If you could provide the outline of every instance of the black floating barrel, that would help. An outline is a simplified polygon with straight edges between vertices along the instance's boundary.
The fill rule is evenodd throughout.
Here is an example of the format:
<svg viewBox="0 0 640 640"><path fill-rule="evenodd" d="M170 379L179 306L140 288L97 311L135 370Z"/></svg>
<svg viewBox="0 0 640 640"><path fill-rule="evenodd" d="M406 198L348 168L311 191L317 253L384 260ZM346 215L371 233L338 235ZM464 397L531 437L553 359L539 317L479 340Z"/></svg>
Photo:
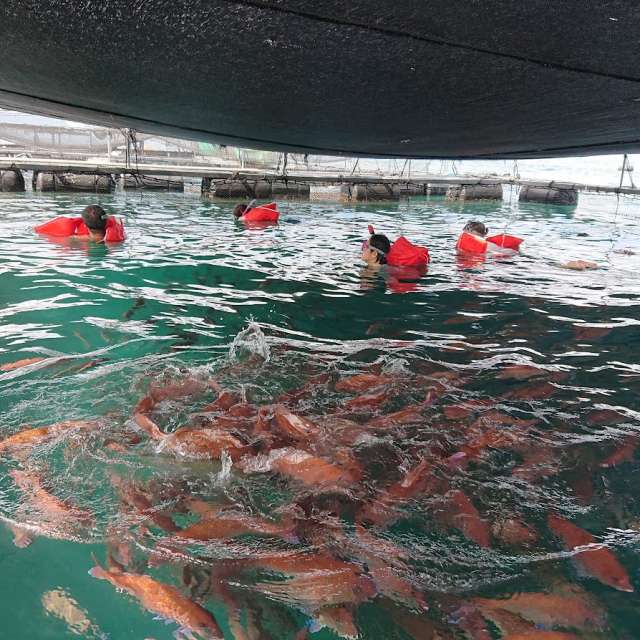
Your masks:
<svg viewBox="0 0 640 640"><path fill-rule="evenodd" d="M492 184L455 185L450 186L446 194L447 200L455 201L486 200L502 200L502 185L498 183Z"/></svg>
<svg viewBox="0 0 640 640"><path fill-rule="evenodd" d="M21 171L17 169L6 170L0 171L0 191L5 192L21 192L25 191L25 183L23 175Z"/></svg>
<svg viewBox="0 0 640 640"><path fill-rule="evenodd" d="M399 200L400 196L400 188L398 184L376 183L358 184L356 187L356 201L388 201Z"/></svg>
<svg viewBox="0 0 640 640"><path fill-rule="evenodd" d="M217 198L232 199L267 199L276 197L299 198L309 199L310 189L309 184L296 181L275 180L271 181L265 180L226 180L210 184L208 188L208 194ZM203 194L206 188L203 181Z"/></svg>
<svg viewBox="0 0 640 640"><path fill-rule="evenodd" d="M123 185L124 189L140 189L159 190L184 191L184 182L182 178L173 178L168 176L164 177L160 176L151 176L140 174L125 175Z"/></svg>
<svg viewBox="0 0 640 640"><path fill-rule="evenodd" d="M536 202L561 205L577 205L578 195L577 189L571 188L561 188L541 186L529 186L525 185L520 188L519 201L524 202Z"/></svg>
<svg viewBox="0 0 640 640"><path fill-rule="evenodd" d="M113 191L115 184L113 177L109 174L68 173L56 172L48 172L40 171L34 177L34 186L35 190L44 192L49 191L80 192L105 193Z"/></svg>

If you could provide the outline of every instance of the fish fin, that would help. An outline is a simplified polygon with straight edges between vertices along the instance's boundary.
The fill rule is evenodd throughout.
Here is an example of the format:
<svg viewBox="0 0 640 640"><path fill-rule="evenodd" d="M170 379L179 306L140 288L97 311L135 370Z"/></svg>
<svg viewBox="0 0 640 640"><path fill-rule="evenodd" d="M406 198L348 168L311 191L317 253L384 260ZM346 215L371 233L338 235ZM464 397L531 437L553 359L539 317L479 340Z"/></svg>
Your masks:
<svg viewBox="0 0 640 640"><path fill-rule="evenodd" d="M103 568L100 564L95 554L92 551L91 556L95 564L95 566L87 572L93 577L99 579L104 579L109 580L109 575L108 571Z"/></svg>
<svg viewBox="0 0 640 640"><path fill-rule="evenodd" d="M107 561L107 565L109 570L115 573L120 573L124 572L124 566L116 560L111 552L109 552Z"/></svg>

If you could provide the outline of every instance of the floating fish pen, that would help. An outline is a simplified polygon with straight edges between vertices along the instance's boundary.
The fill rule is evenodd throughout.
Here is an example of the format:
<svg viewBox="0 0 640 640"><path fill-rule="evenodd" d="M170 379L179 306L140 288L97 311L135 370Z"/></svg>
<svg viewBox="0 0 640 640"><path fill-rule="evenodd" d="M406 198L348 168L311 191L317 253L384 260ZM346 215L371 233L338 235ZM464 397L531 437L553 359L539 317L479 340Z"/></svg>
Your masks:
<svg viewBox="0 0 640 640"><path fill-rule="evenodd" d="M184 180L173 177L163 176L151 176L140 174L126 174L123 179L123 188L127 190L130 189L144 189L155 190L184 191Z"/></svg>
<svg viewBox="0 0 640 640"><path fill-rule="evenodd" d="M578 200L578 192L576 188L546 187L542 187L525 185L520 188L519 199L520 202L535 202L548 204L567 205L576 205Z"/></svg>
<svg viewBox="0 0 640 640"><path fill-rule="evenodd" d="M108 173L78 173L34 171L32 182L33 190L43 192L81 192L104 193L112 192L115 188L115 181L112 175Z"/></svg>
<svg viewBox="0 0 640 640"><path fill-rule="evenodd" d="M498 183L494 184L475 184L471 185L465 184L450 186L446 194L446 200L451 201L502 200L502 185Z"/></svg>
<svg viewBox="0 0 640 640"><path fill-rule="evenodd" d="M246 179L217 181L212 179L203 178L202 185L202 193L212 197L224 199L268 199L276 197L298 199L309 199L310 193L310 185L304 181L296 180L288 180Z"/></svg>

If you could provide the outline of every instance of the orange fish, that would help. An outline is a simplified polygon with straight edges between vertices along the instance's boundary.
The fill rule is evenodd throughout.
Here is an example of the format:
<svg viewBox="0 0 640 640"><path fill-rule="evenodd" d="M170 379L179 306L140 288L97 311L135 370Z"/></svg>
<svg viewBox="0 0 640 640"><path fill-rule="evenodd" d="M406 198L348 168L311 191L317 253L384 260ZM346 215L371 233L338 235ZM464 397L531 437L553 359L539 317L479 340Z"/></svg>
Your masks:
<svg viewBox="0 0 640 640"><path fill-rule="evenodd" d="M291 522L280 524L271 522L259 517L236 513L226 512L218 512L214 519L208 519L192 524L176 533L176 538L202 541L231 538L247 534L280 537L286 540L295 541L294 528Z"/></svg>
<svg viewBox="0 0 640 640"><path fill-rule="evenodd" d="M524 451L522 464L516 467L512 471L512 476L530 482L535 482L543 478L555 475L560 469L560 461L553 451L550 451L548 447L540 447Z"/></svg>
<svg viewBox="0 0 640 640"><path fill-rule="evenodd" d="M421 412L423 404L418 404L409 406L393 413L382 415L367 422L366 426L373 429L383 428L387 428L395 426L423 422L424 418Z"/></svg>
<svg viewBox="0 0 640 640"><path fill-rule="evenodd" d="M319 625L329 628L340 637L356 639L361 637L354 619L354 614L350 607L344 606L327 606L319 609L313 612L313 616Z"/></svg>
<svg viewBox="0 0 640 640"><path fill-rule="evenodd" d="M152 521L160 528L168 532L175 532L179 530L170 516L161 510L157 509L152 502L144 492L135 486L133 482L125 480L116 474L112 474L110 479L113 486L117 488L123 502L135 509L137 513Z"/></svg>
<svg viewBox="0 0 640 640"><path fill-rule="evenodd" d="M379 392L359 395L346 402L344 407L347 411L356 410L369 407L378 407L389 399L389 395L388 391L384 389Z"/></svg>
<svg viewBox="0 0 640 640"><path fill-rule="evenodd" d="M531 365L511 365L502 369L495 378L503 379L526 380L533 377L547 373L547 371Z"/></svg>
<svg viewBox="0 0 640 640"><path fill-rule="evenodd" d="M359 474L356 469L342 468L325 459L291 447L285 447L271 450L268 456L245 457L240 461L239 466L245 473L274 471L312 487L352 484Z"/></svg>
<svg viewBox="0 0 640 640"><path fill-rule="evenodd" d="M596 340L604 337L611 333L612 329L611 327L591 327L579 325L574 325L574 332L576 341L587 340Z"/></svg>
<svg viewBox="0 0 640 640"><path fill-rule="evenodd" d="M636 436L629 436L608 456L600 463L600 467L605 468L614 467L634 459L635 452L638 443Z"/></svg>
<svg viewBox="0 0 640 640"><path fill-rule="evenodd" d="M59 499L44 488L40 479L35 473L18 470L13 470L8 472L15 483L25 495L32 509L39 513L47 524L53 525L62 531L81 525L87 527L93 526L94 520L91 513L72 505L68 501Z"/></svg>
<svg viewBox="0 0 640 640"><path fill-rule="evenodd" d="M25 527L15 523L7 523L8 528L10 529L13 534L13 543L16 547L21 548L25 548L30 545L33 541L33 534Z"/></svg>
<svg viewBox="0 0 640 640"><path fill-rule="evenodd" d="M276 405L274 412L274 416L275 424L283 434L295 440L302 440L304 441L317 438L320 434L320 430L317 426L307 419L294 414L281 405Z"/></svg>
<svg viewBox="0 0 640 640"><path fill-rule="evenodd" d="M244 402L240 402L233 405L228 409L227 414L232 417L242 417L247 418L252 417L256 415L258 410L254 405Z"/></svg>
<svg viewBox="0 0 640 640"><path fill-rule="evenodd" d="M522 439L522 434L510 429L490 427L478 435L472 438L461 448L461 452L465 453L469 460L478 458L487 448L498 449L505 449L512 448L516 443Z"/></svg>
<svg viewBox="0 0 640 640"><path fill-rule="evenodd" d="M443 517L447 523L461 531L466 538L485 548L490 548L490 532L488 523L480 517L480 514L469 498L460 490L455 490L445 496L446 504L446 512Z"/></svg>
<svg viewBox="0 0 640 640"><path fill-rule="evenodd" d="M538 532L531 526L522 522L515 518L507 518L493 522L492 532L495 537L508 546L517 547L527 547L532 545L538 541L539 537Z"/></svg>
<svg viewBox="0 0 640 640"><path fill-rule="evenodd" d="M335 386L336 391L345 392L360 392L380 386L388 384L393 380L390 377L382 375L364 373L351 376L340 380Z"/></svg>
<svg viewBox="0 0 640 640"><path fill-rule="evenodd" d="M216 400L202 408L202 412L227 411L240 402L239 396L228 391L222 391Z"/></svg>
<svg viewBox="0 0 640 640"><path fill-rule="evenodd" d="M519 616L503 609L491 608L484 608L482 612L483 616L494 624L500 631L505 638L510 638L514 635L530 633L539 631L535 624L526 620Z"/></svg>
<svg viewBox="0 0 640 640"><path fill-rule="evenodd" d="M0 365L0 371L7 372L15 370L47 359L43 357L32 357L23 359L13 362Z"/></svg>
<svg viewBox="0 0 640 640"><path fill-rule="evenodd" d="M563 546L570 551L578 547L591 547L573 554L573 561L588 575L605 584L621 591L630 592L634 591L626 571L619 562L613 553L604 547L598 547L595 539L590 533L554 514L549 514L547 519L548 525L552 532L563 541Z"/></svg>
<svg viewBox="0 0 640 640"><path fill-rule="evenodd" d="M381 492L377 498L365 504L360 513L361 521L368 521L381 526L389 523L400 516L399 506L405 503L412 498L424 493L443 490L441 485L443 481L433 474L433 464L425 458L418 463L400 480Z"/></svg>
<svg viewBox="0 0 640 640"><path fill-rule="evenodd" d="M214 387L218 384L212 381L208 383L195 378L189 377L178 382L172 383L162 386L152 386L149 393L156 403L169 399L176 399L202 393L209 388Z"/></svg>
<svg viewBox="0 0 640 640"><path fill-rule="evenodd" d="M589 413L586 418L586 422L590 425L605 425L618 424L626 420L625 416L617 411L610 409L604 409L600 410L594 410Z"/></svg>
<svg viewBox="0 0 640 640"><path fill-rule="evenodd" d="M463 418L469 417L474 411L474 409L457 404L449 405L443 407L443 412L446 418L450 420L457 420Z"/></svg>
<svg viewBox="0 0 640 640"><path fill-rule="evenodd" d="M201 459L219 459L225 450L233 461L246 452L246 445L232 435L220 430L208 428L181 427L172 433L168 434L163 433L153 421L142 413L136 413L134 417L137 424L148 433L150 437L160 442L160 449L170 451L176 455Z"/></svg>
<svg viewBox="0 0 640 640"><path fill-rule="evenodd" d="M513 390L505 394L503 398L519 400L538 400L545 399L557 393L558 389L555 385L545 381L542 381L523 386Z"/></svg>
<svg viewBox="0 0 640 640"><path fill-rule="evenodd" d="M288 577L285 582L263 583L256 585L260 590L276 596L280 595L299 602L312 609L332 605L363 602L376 594L375 584L357 565L339 560L325 553L308 553L274 556L263 556L250 563L264 569L284 574Z"/></svg>
<svg viewBox="0 0 640 640"><path fill-rule="evenodd" d="M78 420L74 421L66 421L47 426L27 429L16 433L0 441L0 454L17 450L22 450L31 448L48 441L65 432L75 429L92 429L97 427L98 423L94 421L89 421Z"/></svg>
<svg viewBox="0 0 640 640"><path fill-rule="evenodd" d="M147 575L124 572L118 568L105 569L99 566L96 561L96 566L91 569L89 573L96 578L106 580L118 589L126 591L137 599L145 609L162 617L174 621L182 627L209 640L221 640L223 636L221 629L211 614L205 609L185 596L176 588L158 581Z"/></svg>
<svg viewBox="0 0 640 640"><path fill-rule="evenodd" d="M491 426L500 425L505 425L517 427L521 429L527 429L534 426L540 422L536 419L527 419L529 420L515 418L505 413L495 410L490 410L482 413L472 425L472 428L476 428L485 425Z"/></svg>
<svg viewBox="0 0 640 640"><path fill-rule="evenodd" d="M548 628L558 627L570 629L603 630L606 626L606 618L605 613L592 597L582 590L573 588L556 593L517 593L505 599L496 599L474 598L472 602L482 610L500 609L518 615L535 624Z"/></svg>
<svg viewBox="0 0 640 640"><path fill-rule="evenodd" d="M492 636L487 626L485 621L480 613L474 606L464 605L453 613L453 620L456 625L465 632L465 636L471 640L492 640Z"/></svg>
<svg viewBox="0 0 640 640"><path fill-rule="evenodd" d="M351 484L355 479L351 470L341 468L322 458L317 457L302 451L292 449L284 450L280 449L271 462L272 469L282 474L293 478L311 486L316 486L340 484Z"/></svg>

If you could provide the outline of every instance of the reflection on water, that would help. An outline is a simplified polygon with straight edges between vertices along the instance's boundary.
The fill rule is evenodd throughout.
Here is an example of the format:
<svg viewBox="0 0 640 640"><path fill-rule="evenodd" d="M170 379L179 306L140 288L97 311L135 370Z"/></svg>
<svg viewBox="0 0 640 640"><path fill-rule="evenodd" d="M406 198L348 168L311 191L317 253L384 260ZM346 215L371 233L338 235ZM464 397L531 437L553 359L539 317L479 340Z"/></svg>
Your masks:
<svg viewBox="0 0 640 640"><path fill-rule="evenodd" d="M504 203L449 205L440 200L352 207L285 202L279 226L248 230L232 220L230 207L187 196L124 194L102 198L103 205L126 218L128 241L108 248L75 241L54 242L33 235L30 227L54 215L76 213L91 200L84 196L23 194L0 199L0 406L2 410L0 486L3 622L8 637L171 638L173 634L244 639L313 637L522 639L637 638L639 520L636 450L640 425L639 211L635 202L583 195L578 209ZM357 261L368 222L392 237L402 234L429 247L433 260L426 275L367 271ZM482 218L494 233L507 230L527 239L520 255L469 261L453 254L454 239L466 220ZM594 260L602 268L585 273L560 269L570 259Z"/></svg>

